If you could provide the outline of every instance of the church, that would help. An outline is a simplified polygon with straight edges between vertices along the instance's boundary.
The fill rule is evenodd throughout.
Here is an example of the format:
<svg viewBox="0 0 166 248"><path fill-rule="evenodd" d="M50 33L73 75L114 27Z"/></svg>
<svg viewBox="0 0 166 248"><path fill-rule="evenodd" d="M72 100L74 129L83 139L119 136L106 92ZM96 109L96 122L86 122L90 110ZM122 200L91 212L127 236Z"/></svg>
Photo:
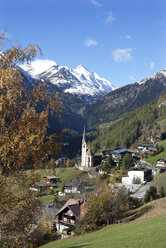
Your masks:
<svg viewBox="0 0 166 248"><path fill-rule="evenodd" d="M91 149L87 146L86 140L85 127L84 128L82 142L82 146L81 161L81 167L86 168L93 167L94 165L94 156L92 152L91 153Z"/></svg>

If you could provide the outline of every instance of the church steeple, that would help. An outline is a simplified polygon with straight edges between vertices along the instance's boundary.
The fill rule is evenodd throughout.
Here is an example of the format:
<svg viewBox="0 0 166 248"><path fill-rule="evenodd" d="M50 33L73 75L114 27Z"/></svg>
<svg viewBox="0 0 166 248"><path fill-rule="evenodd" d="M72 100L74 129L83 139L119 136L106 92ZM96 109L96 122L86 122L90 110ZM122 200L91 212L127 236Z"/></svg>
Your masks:
<svg viewBox="0 0 166 248"><path fill-rule="evenodd" d="M94 162L94 158L92 157L94 157L90 149L87 145L86 143L86 139L85 126L84 127L82 140L82 144L81 159L81 167L85 168L92 167L93 167Z"/></svg>
<svg viewBox="0 0 166 248"><path fill-rule="evenodd" d="M85 126L84 124L83 136L82 141L82 145L85 140L86 143L86 137L85 130Z"/></svg>

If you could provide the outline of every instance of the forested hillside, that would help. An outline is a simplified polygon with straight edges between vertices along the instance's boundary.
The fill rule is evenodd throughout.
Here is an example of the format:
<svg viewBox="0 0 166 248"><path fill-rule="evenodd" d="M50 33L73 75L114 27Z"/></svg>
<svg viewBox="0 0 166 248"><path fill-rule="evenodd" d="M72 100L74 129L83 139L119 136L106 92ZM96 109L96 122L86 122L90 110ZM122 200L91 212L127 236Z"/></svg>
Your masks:
<svg viewBox="0 0 166 248"><path fill-rule="evenodd" d="M89 127L91 128L99 124L112 121L118 119L126 113L133 111L140 107L153 101L156 101L160 96L166 89L165 83L166 79L164 71L162 71L140 82L133 84L128 85L118 89L111 92L94 103L86 106L83 112L83 116L87 121Z"/></svg>
<svg viewBox="0 0 166 248"><path fill-rule="evenodd" d="M112 123L109 127L105 129L100 126L94 131L89 133L88 135L90 147L96 152L100 149L107 149L111 148L112 149L119 146L129 147L135 143L140 142L148 142L151 135L156 135L159 137L161 133L165 131L165 126L160 124L164 122L158 121L166 118L166 108L165 104L166 100L166 93L164 93L158 101L145 105L137 110L132 112L128 114L118 121Z"/></svg>

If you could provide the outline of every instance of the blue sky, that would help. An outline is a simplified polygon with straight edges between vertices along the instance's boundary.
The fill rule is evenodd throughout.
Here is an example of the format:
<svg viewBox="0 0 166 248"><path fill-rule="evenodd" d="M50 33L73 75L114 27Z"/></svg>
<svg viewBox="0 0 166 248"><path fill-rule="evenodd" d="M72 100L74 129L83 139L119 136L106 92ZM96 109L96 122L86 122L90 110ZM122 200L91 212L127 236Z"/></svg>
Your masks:
<svg viewBox="0 0 166 248"><path fill-rule="evenodd" d="M48 59L56 61L57 64L64 65L74 68L81 64L88 68L97 72L100 76L104 77L118 87L140 80L156 72L166 68L166 0L0 0L0 30L5 30L9 38L9 43L13 45L18 44L24 47L27 43L38 44L44 53L42 59Z"/></svg>

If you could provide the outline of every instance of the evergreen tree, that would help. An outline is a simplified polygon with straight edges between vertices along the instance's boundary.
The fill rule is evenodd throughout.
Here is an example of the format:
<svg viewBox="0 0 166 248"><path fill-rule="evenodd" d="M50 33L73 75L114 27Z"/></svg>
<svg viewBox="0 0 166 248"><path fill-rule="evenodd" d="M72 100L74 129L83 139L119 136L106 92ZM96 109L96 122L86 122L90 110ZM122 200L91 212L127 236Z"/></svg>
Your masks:
<svg viewBox="0 0 166 248"><path fill-rule="evenodd" d="M144 201L147 202L149 202L154 200L158 198L159 198L159 196L157 192L157 188L154 186L150 186L148 190L147 189L146 193L144 197Z"/></svg>
<svg viewBox="0 0 166 248"><path fill-rule="evenodd" d="M127 169L130 169L128 168L132 167L133 163L133 160L131 155L127 153L126 153L122 161L122 165Z"/></svg>

